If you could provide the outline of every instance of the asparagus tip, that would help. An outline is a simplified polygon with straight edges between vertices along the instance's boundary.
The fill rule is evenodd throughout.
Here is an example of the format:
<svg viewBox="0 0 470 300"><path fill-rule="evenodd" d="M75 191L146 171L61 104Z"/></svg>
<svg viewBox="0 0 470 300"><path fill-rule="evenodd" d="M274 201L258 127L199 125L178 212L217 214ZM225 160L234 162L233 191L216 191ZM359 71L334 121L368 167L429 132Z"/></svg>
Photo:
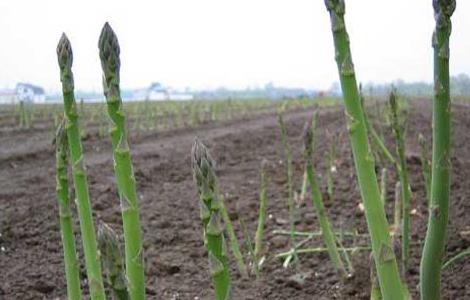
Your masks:
<svg viewBox="0 0 470 300"><path fill-rule="evenodd" d="M446 17L450 18L455 10L456 6L456 0L433 0L433 7L436 14L438 15L442 13Z"/></svg>
<svg viewBox="0 0 470 300"><path fill-rule="evenodd" d="M119 43L117 37L115 33L107 21L103 27L100 35L99 40L98 46L100 51L100 57L103 62L110 62L111 58L119 59L120 50ZM119 62L120 61L116 61L118 66Z"/></svg>
<svg viewBox="0 0 470 300"><path fill-rule="evenodd" d="M313 133L311 125L309 122L306 122L304 126L303 136L304 140L304 145L305 153L307 158L311 156L313 151L312 147L313 137Z"/></svg>
<svg viewBox="0 0 470 300"><path fill-rule="evenodd" d="M215 176L214 171L215 163L210 155L208 150L204 144L196 136L191 152L191 165L193 172L193 177L200 192L200 194L204 194L208 189L213 191L215 184Z"/></svg>
<svg viewBox="0 0 470 300"><path fill-rule="evenodd" d="M72 64L73 60L73 57L72 48L69 40L65 33L62 33L62 34L57 47L57 51L58 61L60 68L70 68Z"/></svg>

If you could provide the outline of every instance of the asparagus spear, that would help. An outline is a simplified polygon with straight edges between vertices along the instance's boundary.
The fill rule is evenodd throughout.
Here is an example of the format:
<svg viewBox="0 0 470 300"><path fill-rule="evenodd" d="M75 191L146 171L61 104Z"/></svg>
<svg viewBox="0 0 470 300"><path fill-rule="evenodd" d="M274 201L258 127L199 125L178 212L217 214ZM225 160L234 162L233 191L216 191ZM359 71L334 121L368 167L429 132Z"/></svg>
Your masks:
<svg viewBox="0 0 470 300"><path fill-rule="evenodd" d="M431 184L431 162L429 158L428 150L428 146L426 142L426 140L422 134L421 133L418 135L418 139L421 150L421 154L420 161L421 159L422 172L425 185L426 193L426 198L429 209L430 200L430 196L431 190L430 192Z"/></svg>
<svg viewBox="0 0 470 300"><path fill-rule="evenodd" d="M349 132L358 179L362 197L364 203L367 222L371 238L371 242L382 295L385 300L391 300L404 299L405 295L392 246L385 213L381 200L375 170L375 165L368 141L364 115L360 101L355 74L344 17L345 11L345 5L344 0L325 0L325 4L330 16L336 53L336 59L343 93Z"/></svg>
<svg viewBox="0 0 470 300"><path fill-rule="evenodd" d="M132 300L145 299L145 283L144 272L143 251L137 193L135 180L128 140L125 116L124 114L120 92L120 49L117 37L108 23L105 23L99 39L99 52L103 74L103 84L104 94L106 98L108 113L112 123L111 136L113 152L115 174L120 198L124 232L125 246L126 274L129 281L129 293Z"/></svg>
<svg viewBox="0 0 470 300"><path fill-rule="evenodd" d="M278 120L280 128L281 136L281 140L284 150L286 159L287 171L288 196L288 201L289 219L289 227L292 233L295 231L295 208L294 201L293 178L293 174L292 151L289 145L287 139L287 130L283 118L282 113L279 113ZM294 243L293 242L294 237L292 234L290 237L290 244Z"/></svg>
<svg viewBox="0 0 470 300"><path fill-rule="evenodd" d="M451 133L450 126L450 115L451 111L449 75L449 56L450 52L449 43L451 32L451 17L456 7L456 0L433 0L434 13L436 25L433 37L434 59L434 90L433 113L433 149L432 162L431 197L429 213L428 226L421 263L420 278L421 299L431 300L440 298L440 280L442 261L445 248L449 204L450 184L450 137Z"/></svg>
<svg viewBox="0 0 470 300"><path fill-rule="evenodd" d="M402 224L401 228L402 236L402 255L403 271L406 272L409 256L409 244L410 212L410 204L411 192L409 184L408 172L405 154L405 145L403 132L398 117L398 104L396 98L395 91L392 89L389 100L390 106L392 126L396 142L396 149L399 159L400 168L398 168L402 191Z"/></svg>
<svg viewBox="0 0 470 300"><path fill-rule="evenodd" d="M381 175L380 187L381 197L381 201L384 206L386 202L387 188L387 176L388 172L387 168L382 168Z"/></svg>
<svg viewBox="0 0 470 300"><path fill-rule="evenodd" d="M229 239L229 243L234 257L235 258L240 275L244 278L248 278L248 273L246 265L242 254L240 248L237 237L234 230L233 225L230 219L227 208L225 204L225 200L223 196L219 195L220 205L220 212L222 216L223 221L225 225L227 234Z"/></svg>
<svg viewBox="0 0 470 300"><path fill-rule="evenodd" d="M68 157L67 152L68 148L67 143L67 137L64 126L64 122L61 122L58 128L55 139L56 153L56 173L57 189L56 189L59 207L59 211L61 234L63 246L65 269L67 285L67 295L70 300L81 300L81 291L79 273L79 266L77 258L73 228L72 214L70 206L68 179L67 173L68 167Z"/></svg>
<svg viewBox="0 0 470 300"><path fill-rule="evenodd" d="M82 239L91 299L96 300L105 299L101 270L100 260L97 249L95 231L93 222L85 167L79 129L77 107L74 95L74 87L73 74L71 69L73 61L73 55L71 45L65 34L63 34L59 42L57 49L58 61L62 85L66 123L65 127L67 132L68 143L72 168L74 186L77 199L77 205L80 222L80 226Z"/></svg>
<svg viewBox="0 0 470 300"><path fill-rule="evenodd" d="M108 283L111 288L116 299L121 300L126 300L130 299L127 289L127 282L124 267L124 261L118 236L114 230L110 226L103 222L98 224L98 245L102 259L104 272L107 274Z"/></svg>
<svg viewBox="0 0 470 300"><path fill-rule="evenodd" d="M317 183L313 166L311 159L313 154L313 132L311 123L307 123L306 126L304 136L304 141L305 149L304 154L306 162L306 170L312 195L312 201L318 216L318 218L324 241L327 247L329 255L336 269L342 276L347 277L348 274L345 268L339 252L338 251L335 237L330 223L326 214L325 208L323 203L322 196Z"/></svg>
<svg viewBox="0 0 470 300"><path fill-rule="evenodd" d="M203 224L204 240L208 253L210 270L215 291L215 296L216 300L226 300L230 299L230 277L227 258L225 240L221 223L220 200L218 196L216 177L214 170L214 162L206 147L196 137L192 150L192 163L193 177L196 184L200 200L200 214Z"/></svg>
<svg viewBox="0 0 470 300"><path fill-rule="evenodd" d="M260 192L259 197L260 203L258 217L258 221L257 230L255 236L255 244L253 256L254 257L253 266L253 270L257 277L259 274L261 255L263 245L264 229L266 217L267 203L268 199L267 194L267 180L266 169L267 161L263 160L261 164L260 177Z"/></svg>

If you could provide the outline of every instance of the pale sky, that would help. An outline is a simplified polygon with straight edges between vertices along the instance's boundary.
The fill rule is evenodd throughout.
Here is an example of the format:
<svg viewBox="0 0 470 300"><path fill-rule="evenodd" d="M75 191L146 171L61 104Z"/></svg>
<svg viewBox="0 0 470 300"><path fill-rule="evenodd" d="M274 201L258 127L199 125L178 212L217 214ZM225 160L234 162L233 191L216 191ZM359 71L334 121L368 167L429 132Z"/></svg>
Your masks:
<svg viewBox="0 0 470 300"><path fill-rule="evenodd" d="M144 87L155 81L177 88L189 87L198 88L261 86L270 81L279 86L327 89L338 78L335 62L329 18L323 0L137 0L130 1L94 0L68 1L64 0L0 0L0 88L13 87L19 80L41 85L49 91L59 91L60 85L55 49L62 32L66 33L71 41L74 53L75 88L101 91L101 71L98 54L97 43L101 27L108 20L117 34L121 45L121 87ZM434 24L431 0L346 0L346 17L358 80L383 82L402 78L408 81L432 81L432 59L431 36ZM459 0L453 19L453 33L451 39L451 74L470 73L470 1Z"/></svg>

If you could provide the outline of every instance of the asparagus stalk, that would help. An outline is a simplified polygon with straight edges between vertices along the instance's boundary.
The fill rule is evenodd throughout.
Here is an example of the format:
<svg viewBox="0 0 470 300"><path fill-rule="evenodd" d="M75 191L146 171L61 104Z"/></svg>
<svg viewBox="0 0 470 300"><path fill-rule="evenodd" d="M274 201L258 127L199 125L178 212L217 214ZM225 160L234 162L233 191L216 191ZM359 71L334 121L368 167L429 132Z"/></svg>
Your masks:
<svg viewBox="0 0 470 300"><path fill-rule="evenodd" d="M77 199L77 205L80 222L80 226L82 239L91 299L96 300L105 299L101 270L100 260L97 249L96 238L92 215L85 167L79 129L77 107L74 95L74 87L73 74L71 69L73 61L73 55L71 45L65 34L63 34L59 42L57 49L58 61L62 85L66 124L65 126L67 134L73 178L74 186Z"/></svg>
<svg viewBox="0 0 470 300"><path fill-rule="evenodd" d="M381 201L384 206L386 202L387 188L387 175L388 171L386 168L382 168L381 175L380 189L381 195Z"/></svg>
<svg viewBox="0 0 470 300"><path fill-rule="evenodd" d="M200 200L200 214L203 224L204 240L208 253L210 270L215 293L216 300L226 300L230 299L230 277L226 252L225 239L223 233L223 227L221 223L220 211L221 205L218 196L216 177L214 170L214 162L207 149L197 138L192 148L192 163L193 177L196 184Z"/></svg>
<svg viewBox="0 0 470 300"><path fill-rule="evenodd" d="M325 208L323 203L322 196L317 183L313 166L311 159L313 154L313 150L312 146L313 142L313 132L311 124L307 123L304 138L305 151L304 152L306 163L306 170L312 195L312 201L318 216L318 218L324 241L328 250L329 255L336 269L342 276L347 277L348 274L345 268L339 252L337 248L336 240L330 223L326 214Z"/></svg>
<svg viewBox="0 0 470 300"><path fill-rule="evenodd" d="M451 18L456 6L456 0L433 0L434 13L436 25L433 37L434 59L434 90L433 113L433 143L432 166L431 201L427 232L421 262L420 279L421 299L431 300L440 298L440 281L442 261L445 248L449 204L450 184L450 170L451 166L450 157L450 116L451 110L449 76L449 43L451 31Z"/></svg>
<svg viewBox="0 0 470 300"><path fill-rule="evenodd" d="M111 288L116 299L121 300L126 300L130 299L127 289L127 282L125 274L124 261L118 236L114 230L110 226L103 222L101 222L98 227L98 245L102 259L104 272L107 274L108 283Z"/></svg>
<svg viewBox="0 0 470 300"><path fill-rule="evenodd" d="M382 295L385 300L405 299L405 295L394 253L392 247L385 212L381 200L375 170L375 165L368 141L365 121L358 91L346 27L344 18L345 8L344 0L325 0L326 7L329 12L336 53L336 58L345 104L348 127L359 184L364 205L367 222L371 238L371 242Z"/></svg>
<svg viewBox="0 0 470 300"><path fill-rule="evenodd" d="M68 179L67 173L68 167L68 157L67 152L68 148L67 143L67 137L63 122L61 122L58 128L55 140L56 150L56 173L57 189L56 189L59 207L60 227L63 246L65 269L67 285L67 295L70 300L81 300L81 291L79 273L79 266L77 258L73 228L72 214L70 205Z"/></svg>
<svg viewBox="0 0 470 300"><path fill-rule="evenodd" d="M258 223L257 230L255 236L255 244L253 256L254 258L253 265L253 269L254 273L258 276L259 272L259 262L260 262L263 245L264 229L266 217L267 205L267 179L266 170L267 161L263 160L261 164L260 177L260 193L259 198L260 202L258 219Z"/></svg>
<svg viewBox="0 0 470 300"><path fill-rule="evenodd" d="M308 183L308 179L307 174L305 171L302 177L302 182L301 191L299 197L299 202L302 203L305 199L306 193L307 195Z"/></svg>
<svg viewBox="0 0 470 300"><path fill-rule="evenodd" d="M430 191L431 185L431 163L429 159L428 146L424 137L421 133L418 136L418 140L420 145L421 151L421 157L420 157L422 169L423 177L425 185L426 192L426 196L428 207L429 209L431 189Z"/></svg>
<svg viewBox="0 0 470 300"><path fill-rule="evenodd" d="M327 178L327 187L328 201L330 201L330 204L334 199L334 187L333 174L331 173L335 172L336 168L336 145L337 141L332 135L333 139L332 137L330 148L328 155L328 159Z"/></svg>
<svg viewBox="0 0 470 300"><path fill-rule="evenodd" d="M130 153L126 123L120 92L120 49L117 37L108 23L105 23L99 39L99 51L102 69L103 69L103 84L104 94L106 98L108 113L112 123L111 135L114 163L114 167L120 199L123 223L125 246L126 274L129 281L128 287L130 296L133 300L145 298L145 286L143 252L139 212L136 185Z"/></svg>
<svg viewBox="0 0 470 300"><path fill-rule="evenodd" d="M399 159L400 168L398 170L402 191L401 204L402 202L402 225L401 229L402 237L402 255L403 271L406 271L408 263L409 253L409 244L410 236L409 238L410 222L410 204L411 192L409 184L408 171L406 162L404 137L400 122L398 118L398 105L395 92L396 91L392 90L389 98L392 126L396 142L396 149Z"/></svg>
<svg viewBox="0 0 470 300"><path fill-rule="evenodd" d="M239 270L240 274L243 278L248 278L248 273L246 265L242 254L240 250L240 246L231 221L225 204L225 200L223 196L219 195L220 203L220 210L226 229L227 234L229 238L230 247L235 258L238 270Z"/></svg>
<svg viewBox="0 0 470 300"><path fill-rule="evenodd" d="M395 186L394 210L394 221L393 225L394 229L394 238L396 238L399 234L401 230L401 208L402 206L401 201L402 195L401 190L402 190L400 181L398 181Z"/></svg>
<svg viewBox="0 0 470 300"><path fill-rule="evenodd" d="M361 107L363 108L364 114L364 119L366 127L368 134L370 134L372 140L372 144L377 148L388 161L399 169L399 166L392 154L390 153L388 149L385 145L382 138L380 137L374 128L370 123L368 116L364 107L364 98L361 87L359 90L359 96L361 100Z"/></svg>
<svg viewBox="0 0 470 300"><path fill-rule="evenodd" d="M306 171L304 171L300 197L300 201L303 202L305 198L306 192L307 194L308 184L308 176ZM315 136L316 127L317 127L318 110L315 109L313 114L312 117L312 125L313 136ZM313 137L312 142L312 149L315 149L315 140ZM331 165L330 163L330 167L331 169Z"/></svg>
<svg viewBox="0 0 470 300"><path fill-rule="evenodd" d="M287 167L287 173L288 195L289 224L290 229L293 233L295 230L295 207L294 202L293 179L292 154L291 149L287 141L287 130L283 118L282 113L279 113L278 120L281 132L281 141L284 149ZM290 238L290 243L292 244L294 236L292 234Z"/></svg>

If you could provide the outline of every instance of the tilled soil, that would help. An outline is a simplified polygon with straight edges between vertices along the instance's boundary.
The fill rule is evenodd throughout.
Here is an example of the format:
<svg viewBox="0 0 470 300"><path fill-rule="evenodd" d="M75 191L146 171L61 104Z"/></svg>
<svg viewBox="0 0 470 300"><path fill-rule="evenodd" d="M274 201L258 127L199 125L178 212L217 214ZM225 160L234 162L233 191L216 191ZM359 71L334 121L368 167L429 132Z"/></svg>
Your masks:
<svg viewBox="0 0 470 300"><path fill-rule="evenodd" d="M289 237L272 234L274 229L288 229L286 166L280 141L276 113L270 113L239 121L208 123L197 128L145 134L138 137L131 134L132 152L140 202L146 266L147 294L149 299L213 299L206 254L201 236L198 201L190 169L190 148L196 135L206 143L217 163L217 174L240 241L244 239L239 220L245 221L253 239L257 221L260 161L268 159L268 217L266 225L265 260L259 281L240 279L232 258L233 299L368 299L370 287L369 272L369 253L363 250L352 254L354 276L344 282L338 278L326 253L301 255L297 267L283 268L282 261L272 256L289 249ZM66 290L55 191L54 153L50 143L51 131L38 125L36 129L20 130L3 126L0 130L0 265L0 299L66 299ZM342 107L320 109L316 139L315 163L330 218L337 229L367 233L364 216L360 208L360 197L351 163L351 156ZM452 194L446 259L470 247L470 179L470 132L469 107L453 106ZM423 178L421 172L417 135L421 132L430 138L431 112L428 101L420 101L411 106L407 134L407 155L412 187L412 256L406 277L413 296L417 298L419 260L426 227L427 213ZM114 179L109 139L100 139L92 130L84 140L87 169L95 220L102 219L120 232L121 228L119 205ZM470 299L470 258L458 262L443 272L442 285L444 299ZM305 122L311 117L312 109L288 113L285 117L291 146L294 152L295 186L300 189L303 167L301 132ZM334 175L335 198L327 199L325 175L327 153L333 138L337 137L337 171ZM319 226L309 197L299 204L297 230L317 231ZM396 174L392 171L387 193L387 210L391 220ZM321 239L314 239L305 246L323 247ZM395 149L389 130L385 130L389 149ZM368 245L367 239L358 238L355 245ZM85 288L85 272L82 265L81 277ZM77 247L81 254L81 241L77 236ZM294 274L304 274L305 280L299 280ZM353 245L350 239L344 241L345 246Z"/></svg>

